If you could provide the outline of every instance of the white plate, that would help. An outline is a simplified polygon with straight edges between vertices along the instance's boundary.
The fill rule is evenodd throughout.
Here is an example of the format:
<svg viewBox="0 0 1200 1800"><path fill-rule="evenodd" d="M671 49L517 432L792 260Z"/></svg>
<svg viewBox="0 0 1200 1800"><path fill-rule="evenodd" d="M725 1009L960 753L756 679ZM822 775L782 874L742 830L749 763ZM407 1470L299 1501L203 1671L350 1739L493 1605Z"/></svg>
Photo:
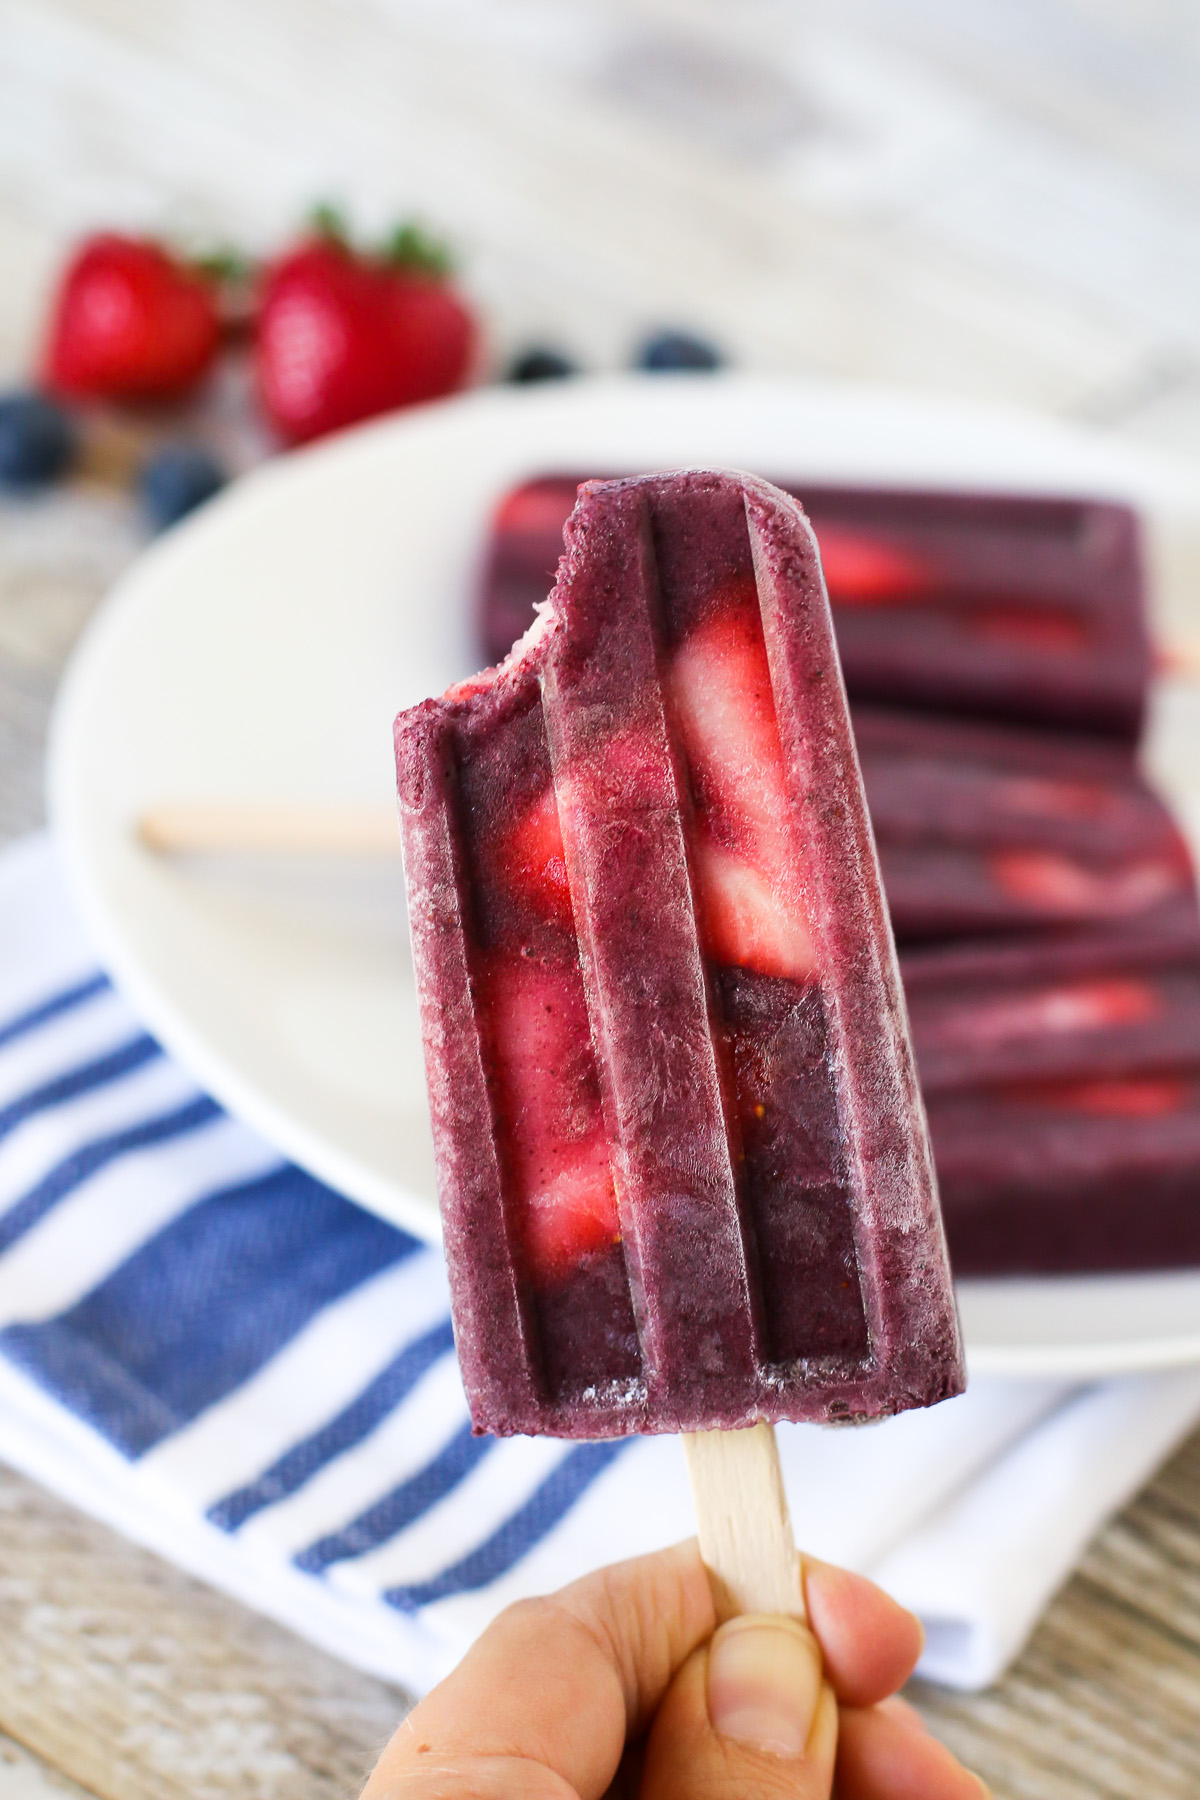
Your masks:
<svg viewBox="0 0 1200 1800"><path fill-rule="evenodd" d="M145 806L168 799L388 802L392 788L390 729L393 713L475 667L473 595L492 502L515 480L532 472L722 464L797 477L1100 493L1133 499L1152 516L1160 544L1195 543L1188 477L1163 461L1041 419L871 390L726 377L645 377L485 391L372 426L264 468L161 542L123 579L84 638L63 688L51 741L51 813L88 919L111 969L159 1037L225 1105L319 1176L388 1218L432 1240L438 1231L414 995L398 865L349 864L334 868L170 864L138 848L130 827ZM1200 1273L1159 1277L962 1284L963 1315L974 1369L1082 1375L1200 1360ZM1188 814L1200 821L1200 709L1185 694L1164 701L1154 756Z"/></svg>

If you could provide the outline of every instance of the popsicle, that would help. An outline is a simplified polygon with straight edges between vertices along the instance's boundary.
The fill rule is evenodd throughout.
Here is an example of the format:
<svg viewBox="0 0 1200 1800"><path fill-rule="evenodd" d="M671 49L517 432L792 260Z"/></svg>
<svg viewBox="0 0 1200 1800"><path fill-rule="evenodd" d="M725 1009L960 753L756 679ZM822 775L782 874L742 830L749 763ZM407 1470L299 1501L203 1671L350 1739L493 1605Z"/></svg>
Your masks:
<svg viewBox="0 0 1200 1800"><path fill-rule="evenodd" d="M1191 911L1157 927L1116 927L1015 942L927 947L903 953L901 964L922 1091L929 1106L944 1094L991 1087L1100 1080L1200 1064L1200 911L1193 901Z"/></svg>
<svg viewBox="0 0 1200 1800"><path fill-rule="evenodd" d="M1151 926L1111 927L1018 943L928 947L904 955L903 968L914 1042L934 1145L952 1255L958 1274L986 1275L1079 1272L1200 1264L1200 912Z"/></svg>
<svg viewBox="0 0 1200 1800"><path fill-rule="evenodd" d="M894 958L814 541L799 508L763 481L718 471L586 485L566 530L567 553L547 607L504 663L399 716L396 749L405 867L456 1338L475 1429L595 1438L644 1431L708 1432L765 1420L873 1418L955 1394L964 1380L954 1305Z"/></svg>
<svg viewBox="0 0 1200 1800"><path fill-rule="evenodd" d="M1126 506L1091 500L837 487L789 481L787 489L804 503L820 545L845 678L851 697L1047 723L1135 740L1143 717L1151 664L1136 516ZM579 479L571 474L540 477L512 490L497 507L482 585L481 628L486 656L498 660L524 630L550 585Z"/></svg>
<svg viewBox="0 0 1200 1800"><path fill-rule="evenodd" d="M1200 1265L1200 1064L1058 1082L1034 1082L946 1093L929 1101L929 1120L954 1268L959 1276L1035 1275L1146 1270Z"/></svg>
<svg viewBox="0 0 1200 1800"><path fill-rule="evenodd" d="M797 488L812 519L828 571L839 647L850 692L862 697L1115 734L1133 741L1140 731L1151 674L1138 520L1127 506L1087 499L842 489L803 483Z"/></svg>
<svg viewBox="0 0 1200 1800"><path fill-rule="evenodd" d="M854 705L854 728L894 931L901 941L1111 921L1152 923L1179 911L1190 917L1195 905L1195 881L1187 846L1167 809L1145 781L1123 744L1082 735Z"/></svg>

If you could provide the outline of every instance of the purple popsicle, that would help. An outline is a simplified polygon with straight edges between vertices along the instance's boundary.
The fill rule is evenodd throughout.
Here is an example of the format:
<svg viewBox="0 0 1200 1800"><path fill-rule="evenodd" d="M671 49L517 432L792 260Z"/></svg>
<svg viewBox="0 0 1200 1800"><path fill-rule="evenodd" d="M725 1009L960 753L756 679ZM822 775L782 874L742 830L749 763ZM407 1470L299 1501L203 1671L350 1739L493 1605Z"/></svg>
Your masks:
<svg viewBox="0 0 1200 1800"><path fill-rule="evenodd" d="M818 538L847 687L854 699L1037 722L1135 740L1143 717L1151 666L1137 519L1129 508L1097 500L839 487L787 482L787 489L804 504ZM561 546L561 534L580 476L540 476L510 491L496 510L481 595L481 634L488 659L498 660L530 623L534 606L549 590Z"/></svg>
<svg viewBox="0 0 1200 1800"><path fill-rule="evenodd" d="M1165 806L1148 786L1125 746L1095 737L855 705L854 728L893 926L901 941L1116 922L1154 926L1173 915L1195 912L1195 880L1187 846Z"/></svg>
<svg viewBox="0 0 1200 1800"><path fill-rule="evenodd" d="M1099 1080L1200 1064L1200 914L1193 900L1190 912L1155 927L1115 927L1014 942L940 946L906 951L902 968L922 1091L929 1105L943 1094L990 1087Z"/></svg>
<svg viewBox="0 0 1200 1800"><path fill-rule="evenodd" d="M1046 1275L1162 1269L1200 1265L1200 1064L1057 1083L1023 1083L948 1093L930 1100L929 1117L955 1270L959 1276Z"/></svg>
<svg viewBox="0 0 1200 1800"><path fill-rule="evenodd" d="M903 959L905 986L955 1268L959 1274L998 1275L1146 1269L1200 1264L1200 917L1194 904L1152 927L1111 927L1021 943L936 947L909 952Z"/></svg>
<svg viewBox="0 0 1200 1800"><path fill-rule="evenodd" d="M959 1392L963 1373L943 1240L892 948L814 540L798 507L752 477L695 472L585 487L571 519L559 581L539 622L504 664L400 716L395 737L406 872L457 1342L476 1429L585 1437L740 1426L757 1420L871 1418Z"/></svg>

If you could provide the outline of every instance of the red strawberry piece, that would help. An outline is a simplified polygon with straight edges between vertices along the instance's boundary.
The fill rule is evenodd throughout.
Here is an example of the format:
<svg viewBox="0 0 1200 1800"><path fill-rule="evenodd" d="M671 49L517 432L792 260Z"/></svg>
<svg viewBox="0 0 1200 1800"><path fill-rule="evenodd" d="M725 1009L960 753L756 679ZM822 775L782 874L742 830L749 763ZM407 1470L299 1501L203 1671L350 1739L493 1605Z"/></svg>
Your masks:
<svg viewBox="0 0 1200 1800"><path fill-rule="evenodd" d="M498 861L510 886L529 898L537 911L546 917L573 929L572 907L562 835L554 789L550 785L519 818L500 846Z"/></svg>
<svg viewBox="0 0 1200 1800"><path fill-rule="evenodd" d="M801 922L782 903L768 880L743 857L702 836L694 849L700 906L702 933L707 954L718 964L745 968L799 982L807 978L813 970L812 944Z"/></svg>
<svg viewBox="0 0 1200 1800"><path fill-rule="evenodd" d="M1003 776L989 783L989 795L997 807L1019 817L1071 819L1120 820L1126 808L1126 794L1100 782L1025 776Z"/></svg>
<svg viewBox="0 0 1200 1800"><path fill-rule="evenodd" d="M272 266L263 288L255 346L256 376L261 402L273 426L286 441L296 444L392 409L442 396L460 386L467 373L476 337L473 317L445 277L426 267L360 255L339 238L325 237L307 242Z"/></svg>
<svg viewBox="0 0 1200 1800"><path fill-rule="evenodd" d="M1050 654L1077 651L1086 647L1089 640L1089 625L1081 616L1048 606L1018 608L999 606L987 606L961 611L955 620L965 632L990 643L1040 650Z"/></svg>
<svg viewBox="0 0 1200 1800"><path fill-rule="evenodd" d="M47 385L58 394L126 400L154 400L180 397L195 387L210 367L219 341L218 303L213 285L153 242L103 234L86 239L67 266L55 300L42 371Z"/></svg>
<svg viewBox="0 0 1200 1800"><path fill-rule="evenodd" d="M978 1005L956 1017L944 1034L946 1041L967 1045L989 1045L1014 1039L1054 1033L1072 1033L1146 1021L1162 1012L1162 1001L1150 984L1132 978L1110 977L1045 989L1022 995L1005 996Z"/></svg>
<svg viewBox="0 0 1200 1800"><path fill-rule="evenodd" d="M1102 1078L1083 1082L1033 1084L1011 1090L1018 1098L1059 1110L1069 1110L1095 1115L1130 1119L1164 1117L1181 1110L1188 1098L1190 1083L1183 1077L1151 1074L1124 1077Z"/></svg>
<svg viewBox="0 0 1200 1800"><path fill-rule="evenodd" d="M620 1228L594 1064L590 1057L587 1015L577 967L572 964L544 964L499 953L481 971L481 993L492 1022L493 1052L507 1126L507 1149L520 1208L522 1232L532 1274L550 1281L568 1273L586 1255L616 1242Z"/></svg>
<svg viewBox="0 0 1200 1800"><path fill-rule="evenodd" d="M1186 879L1174 862L1156 858L1131 861L1113 869L1095 869L1055 851L1011 850L994 853L987 861L999 888L1051 917L1118 917L1147 909L1180 889Z"/></svg>
<svg viewBox="0 0 1200 1800"><path fill-rule="evenodd" d="M864 604L908 601L929 589L931 573L917 558L886 542L835 525L822 525L817 533L823 571L830 599L841 604Z"/></svg>
<svg viewBox="0 0 1200 1800"><path fill-rule="evenodd" d="M716 619L690 633L674 654L669 683L696 805L693 853L706 951L715 961L801 981L811 973L814 956L804 918L798 847L792 840L780 743L765 650L755 608Z"/></svg>

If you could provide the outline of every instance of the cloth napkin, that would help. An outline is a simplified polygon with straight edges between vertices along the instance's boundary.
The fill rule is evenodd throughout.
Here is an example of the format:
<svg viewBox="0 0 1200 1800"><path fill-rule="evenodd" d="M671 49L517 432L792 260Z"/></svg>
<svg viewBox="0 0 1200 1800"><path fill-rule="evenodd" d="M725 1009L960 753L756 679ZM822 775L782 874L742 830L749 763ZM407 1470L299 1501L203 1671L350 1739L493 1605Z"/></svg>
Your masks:
<svg viewBox="0 0 1200 1800"><path fill-rule="evenodd" d="M454 1356L441 1255L331 1191L225 1113L148 1035L104 974L73 910L51 840L39 836L0 854L0 1457L135 1539L355 1664L420 1693L449 1669L493 1614L516 1597L550 1589L599 1564L676 1541L693 1529L680 1444L669 1437L586 1444L472 1437ZM983 1687L1012 1659L1096 1526L1131 1494L1200 1415L1200 1370L1075 1387L1053 1382L977 1380L963 1398L864 1430L782 1427L779 1442L798 1539L805 1549L870 1573L922 1616L929 1635L922 1671L953 1686Z"/></svg>

